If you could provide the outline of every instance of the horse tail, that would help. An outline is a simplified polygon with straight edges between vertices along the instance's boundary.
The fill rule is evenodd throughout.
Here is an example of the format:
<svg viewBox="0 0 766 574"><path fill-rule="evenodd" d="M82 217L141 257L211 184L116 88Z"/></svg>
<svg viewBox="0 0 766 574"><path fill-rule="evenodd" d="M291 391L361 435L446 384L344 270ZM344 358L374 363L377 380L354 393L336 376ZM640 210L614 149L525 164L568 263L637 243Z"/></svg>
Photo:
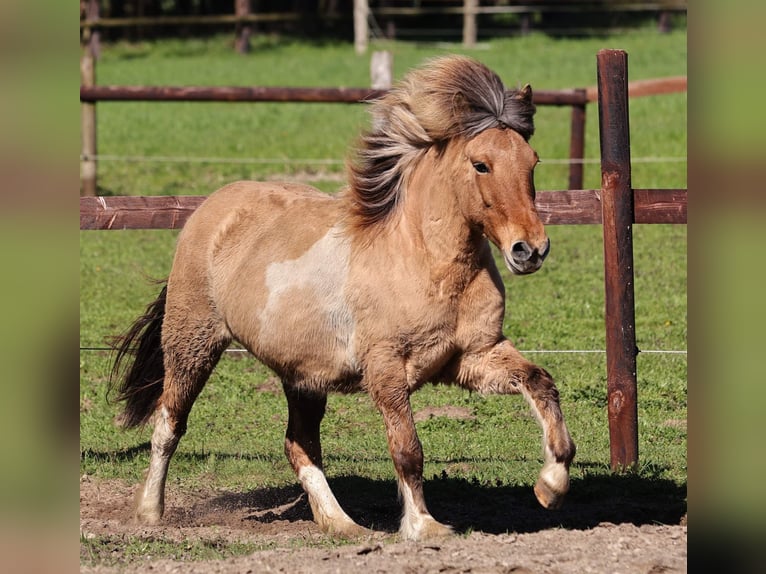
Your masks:
<svg viewBox="0 0 766 574"><path fill-rule="evenodd" d="M161 342L161 333L166 304L167 285L164 285L158 297L147 307L146 312L137 319L125 334L116 338L114 347L117 353L110 375L108 394L116 389L117 393L115 400L125 402L124 411L117 418L118 423L125 428L133 428L147 423L156 409L158 400L162 394L165 371L164 366L164 354Z"/></svg>

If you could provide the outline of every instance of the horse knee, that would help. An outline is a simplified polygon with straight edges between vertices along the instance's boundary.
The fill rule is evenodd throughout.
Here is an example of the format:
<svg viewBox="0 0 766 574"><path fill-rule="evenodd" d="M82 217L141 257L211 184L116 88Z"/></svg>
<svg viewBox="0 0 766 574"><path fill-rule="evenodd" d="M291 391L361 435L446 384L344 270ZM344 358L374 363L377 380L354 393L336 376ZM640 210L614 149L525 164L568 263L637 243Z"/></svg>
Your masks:
<svg viewBox="0 0 766 574"><path fill-rule="evenodd" d="M423 460L424 460L422 448L418 442L416 447L408 449L397 449L391 453L395 468L402 478L406 480L413 479L419 480L422 478L423 466Z"/></svg>

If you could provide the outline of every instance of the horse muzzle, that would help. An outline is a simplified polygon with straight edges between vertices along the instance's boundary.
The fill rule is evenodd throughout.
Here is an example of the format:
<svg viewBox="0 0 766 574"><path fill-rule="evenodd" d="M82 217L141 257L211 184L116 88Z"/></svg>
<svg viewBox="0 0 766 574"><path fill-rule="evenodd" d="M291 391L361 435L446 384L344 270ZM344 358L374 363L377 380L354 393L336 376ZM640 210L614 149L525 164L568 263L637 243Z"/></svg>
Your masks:
<svg viewBox="0 0 766 574"><path fill-rule="evenodd" d="M544 243L539 247L532 247L525 241L515 241L509 250L503 250L503 254L505 262L510 271L517 275L524 275L533 273L540 269L545 259L550 251L550 241L547 237Z"/></svg>

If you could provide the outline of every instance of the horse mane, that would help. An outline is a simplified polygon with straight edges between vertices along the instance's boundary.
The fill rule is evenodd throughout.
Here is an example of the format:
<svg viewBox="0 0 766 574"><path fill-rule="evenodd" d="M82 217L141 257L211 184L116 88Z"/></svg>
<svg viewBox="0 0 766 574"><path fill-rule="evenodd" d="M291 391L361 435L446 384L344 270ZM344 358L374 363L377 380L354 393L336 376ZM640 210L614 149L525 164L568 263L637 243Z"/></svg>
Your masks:
<svg viewBox="0 0 766 574"><path fill-rule="evenodd" d="M409 175L431 146L444 144L449 140L459 137L469 139L490 128L510 128L528 140L534 133L532 93L528 85L520 90L507 91L499 77L481 62L465 56L447 56L429 60L423 67L412 70L386 94L371 105L372 125L362 136L354 157L348 163L349 180L350 224L357 229L375 227L388 219L399 203Z"/></svg>

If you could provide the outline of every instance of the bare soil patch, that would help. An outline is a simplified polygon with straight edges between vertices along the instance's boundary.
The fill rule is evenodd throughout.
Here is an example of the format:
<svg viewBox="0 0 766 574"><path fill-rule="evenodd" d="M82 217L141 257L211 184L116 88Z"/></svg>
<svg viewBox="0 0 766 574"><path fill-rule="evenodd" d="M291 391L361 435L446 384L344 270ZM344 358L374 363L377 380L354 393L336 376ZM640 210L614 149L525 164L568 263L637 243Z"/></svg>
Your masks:
<svg viewBox="0 0 766 574"><path fill-rule="evenodd" d="M329 480L341 503L359 523L377 530L373 536L337 544L315 526L300 486L268 488L242 493L212 490L203 486L192 491L168 484L165 518L160 526L148 527L134 524L130 517L135 486L114 480L100 480L84 475L80 482L80 526L82 539L105 541L106 547L93 556L93 548L81 543L81 572L100 574L115 572L177 572L207 574L216 573L301 572L323 574L334 572L466 572L565 573L606 572L638 573L685 572L687 568L687 533L684 494L674 485L652 484L642 490L640 481L615 477L614 484L573 483L573 494L563 509L553 512L539 508L529 487L489 487L443 477L429 480L425 489L435 518L454 525L458 534L449 538L416 543L400 541L395 534L399 510L395 484L344 476ZM136 538L147 541L200 542L216 547L245 542L259 548L252 553L215 560L174 559L124 555L125 541Z"/></svg>

